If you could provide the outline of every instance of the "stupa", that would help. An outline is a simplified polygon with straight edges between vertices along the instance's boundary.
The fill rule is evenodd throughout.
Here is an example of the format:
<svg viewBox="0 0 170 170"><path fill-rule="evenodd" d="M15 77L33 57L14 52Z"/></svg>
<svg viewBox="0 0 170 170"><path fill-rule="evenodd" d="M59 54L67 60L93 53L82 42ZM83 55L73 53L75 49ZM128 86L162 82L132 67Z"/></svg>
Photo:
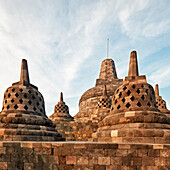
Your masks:
<svg viewBox="0 0 170 170"><path fill-rule="evenodd" d="M74 140L74 133L72 127L70 125L71 122L75 120L74 119L69 113L69 108L65 103L63 100L63 94L61 91L60 96L60 100L56 106L55 104L54 113L49 117L56 126L56 128L62 135L67 141L70 140Z"/></svg>
<svg viewBox="0 0 170 170"><path fill-rule="evenodd" d="M115 90L123 83L123 79L118 79L115 64L113 60L109 58L103 60L101 66L99 77L96 81L96 85L85 92L81 97L79 101L79 112L74 116L75 122L74 120L73 128L75 132L75 136L76 140L86 141L90 139L91 139L91 135L96 131L98 127L98 123L97 122L104 118L104 113L99 115L102 115L102 117L98 116L96 116L99 111L99 108L98 103L101 98L103 95L103 91L106 84L107 90L107 95L111 98L113 95ZM95 121L94 119L95 116Z"/></svg>
<svg viewBox="0 0 170 170"><path fill-rule="evenodd" d="M155 86L155 91L156 103L157 107L162 113L167 114L169 114L166 116L170 116L170 112L167 108L166 105L166 101L161 98L163 97L159 95L159 88L157 83Z"/></svg>
<svg viewBox="0 0 170 170"><path fill-rule="evenodd" d="M111 112L99 123L99 127L96 133L92 134L93 141L103 142L124 143L170 143L170 119L165 115L158 110L156 106L155 93L153 87L147 83L145 75L139 76L137 59L137 55L136 51L132 51L130 57L129 72L123 83L123 85L117 88L112 99L112 103Z"/></svg>
<svg viewBox="0 0 170 170"><path fill-rule="evenodd" d="M27 62L24 58L22 61L21 70L20 81L12 84L12 86L7 89L4 94L3 105L2 110L0 114L0 140L3 141L57 141L64 140L61 135L55 128L55 126L50 119L46 116L45 109L44 100L42 94L38 90L38 88L30 83Z"/></svg>

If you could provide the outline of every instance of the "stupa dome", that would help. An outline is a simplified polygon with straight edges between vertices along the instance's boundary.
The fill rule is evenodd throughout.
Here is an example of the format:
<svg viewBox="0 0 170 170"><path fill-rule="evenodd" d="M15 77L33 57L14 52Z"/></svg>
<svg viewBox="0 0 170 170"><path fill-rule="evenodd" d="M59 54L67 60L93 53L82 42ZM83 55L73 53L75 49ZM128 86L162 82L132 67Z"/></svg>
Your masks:
<svg viewBox="0 0 170 170"><path fill-rule="evenodd" d="M166 105L166 101L161 98L163 97L159 95L159 89L158 84L155 85L155 89L156 103L157 107L161 112L166 114L170 114L170 111L167 109Z"/></svg>
<svg viewBox="0 0 170 170"><path fill-rule="evenodd" d="M58 104L55 105L54 112L50 117L50 119L54 122L68 121L72 121L74 119L69 113L69 108L65 103L63 100L63 94L61 91L60 96L60 102L59 100Z"/></svg>
<svg viewBox="0 0 170 170"><path fill-rule="evenodd" d="M107 116L99 123L99 127L96 133L92 135L94 141L105 142L109 142L118 143L116 142L125 143L169 143L170 133L169 134L170 124L170 119L159 111L156 106L155 94L152 86L146 82L146 76L139 76L138 68L137 57L136 51L132 51L130 58L129 71L128 75L125 79L123 85L116 90L112 99L112 104L111 111L108 116Z"/></svg>
<svg viewBox="0 0 170 170"><path fill-rule="evenodd" d="M12 86L7 89L4 94L3 105L2 110L0 114L0 129L2 136L0 136L0 140L24 141L47 141L64 140L61 135L55 128L55 126L50 119L46 116L43 96L38 90L38 88L30 83L28 69L27 62L24 58L22 61L21 70L20 81L12 84Z"/></svg>

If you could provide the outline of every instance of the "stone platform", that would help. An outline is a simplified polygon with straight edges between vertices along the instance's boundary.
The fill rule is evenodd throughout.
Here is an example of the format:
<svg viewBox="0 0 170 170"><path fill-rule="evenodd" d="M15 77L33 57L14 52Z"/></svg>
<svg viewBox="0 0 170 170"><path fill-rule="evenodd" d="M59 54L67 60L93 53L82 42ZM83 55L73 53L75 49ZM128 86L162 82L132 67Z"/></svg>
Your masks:
<svg viewBox="0 0 170 170"><path fill-rule="evenodd" d="M16 142L0 142L0 169L17 170L48 170L67 170L78 169L83 170L87 169L102 170L118 170L123 169L130 170L168 170L170 167L170 144L131 144L118 144L108 143L73 142L32 142L26 141L20 142L14 141Z"/></svg>

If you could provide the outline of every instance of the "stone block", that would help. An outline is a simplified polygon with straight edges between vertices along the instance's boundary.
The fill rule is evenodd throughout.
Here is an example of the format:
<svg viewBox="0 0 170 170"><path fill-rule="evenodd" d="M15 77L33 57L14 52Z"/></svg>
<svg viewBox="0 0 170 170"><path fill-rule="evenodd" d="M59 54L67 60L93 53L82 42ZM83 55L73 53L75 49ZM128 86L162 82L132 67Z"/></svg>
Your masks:
<svg viewBox="0 0 170 170"><path fill-rule="evenodd" d="M66 156L66 164L76 164L77 158L76 160L76 156Z"/></svg>
<svg viewBox="0 0 170 170"><path fill-rule="evenodd" d="M8 169L7 162L0 162L0 169Z"/></svg>
<svg viewBox="0 0 170 170"><path fill-rule="evenodd" d="M146 157L143 157L142 160L142 165L145 166L154 166L155 165L155 161L154 157L148 157L150 158Z"/></svg>
<svg viewBox="0 0 170 170"><path fill-rule="evenodd" d="M160 157L170 157L170 150L160 150Z"/></svg>
<svg viewBox="0 0 170 170"><path fill-rule="evenodd" d="M117 165L121 166L123 164L122 157L111 157L111 165Z"/></svg>
<svg viewBox="0 0 170 170"><path fill-rule="evenodd" d="M24 163L24 170L32 170L34 166L34 164L32 163Z"/></svg>
<svg viewBox="0 0 170 170"><path fill-rule="evenodd" d="M101 165L110 165L111 164L110 157L98 157L98 164Z"/></svg>
<svg viewBox="0 0 170 170"><path fill-rule="evenodd" d="M165 166L166 165L165 158L157 157L155 159L155 165L158 166Z"/></svg>
<svg viewBox="0 0 170 170"><path fill-rule="evenodd" d="M88 157L82 156L77 156L77 164L80 165L88 165L89 162Z"/></svg>

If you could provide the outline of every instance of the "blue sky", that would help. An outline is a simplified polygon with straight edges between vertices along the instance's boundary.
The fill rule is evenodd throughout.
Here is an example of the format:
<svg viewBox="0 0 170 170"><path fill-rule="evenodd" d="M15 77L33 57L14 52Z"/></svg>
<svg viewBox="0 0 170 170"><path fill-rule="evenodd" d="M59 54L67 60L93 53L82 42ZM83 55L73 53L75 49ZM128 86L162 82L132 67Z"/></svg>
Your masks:
<svg viewBox="0 0 170 170"><path fill-rule="evenodd" d="M37 86L44 97L46 106L46 111L48 116L52 114L55 104L58 103L60 90L64 93L64 100L70 108L70 114L75 115L78 111L78 103L81 96L85 91L95 85L95 81L99 74L101 62L106 58L106 42L108 37L110 40L110 57L115 61L117 72L119 78L123 78L128 74L129 55L132 50L138 51L139 70L140 74L145 74L149 83L154 86L158 82L160 89L160 94L167 102L168 106L170 110L170 12L170 0L164 0L97 0L19 0L0 0L0 95L0 103L2 103L4 90L14 82L19 81L21 59L24 58L28 60L28 64L31 83Z"/></svg>

